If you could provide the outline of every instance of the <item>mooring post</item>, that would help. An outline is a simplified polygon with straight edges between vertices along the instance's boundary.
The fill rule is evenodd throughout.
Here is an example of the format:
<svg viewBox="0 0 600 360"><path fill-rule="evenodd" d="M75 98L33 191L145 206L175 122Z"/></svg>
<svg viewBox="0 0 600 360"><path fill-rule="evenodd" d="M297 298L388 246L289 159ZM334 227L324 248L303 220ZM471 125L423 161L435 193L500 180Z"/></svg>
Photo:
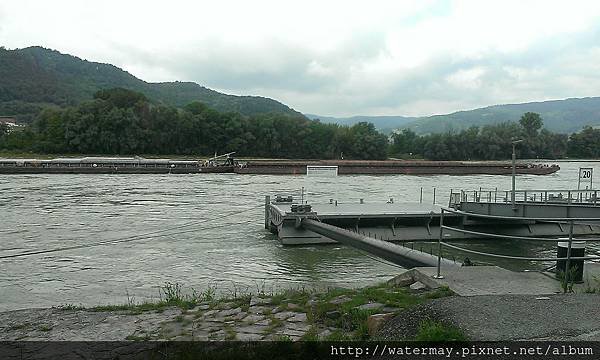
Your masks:
<svg viewBox="0 0 600 360"><path fill-rule="evenodd" d="M269 207L270 203L270 197L271 196L267 195L265 197L265 229L269 229L270 227Z"/></svg>
<svg viewBox="0 0 600 360"><path fill-rule="evenodd" d="M441 208L440 219L440 225L438 243L438 254L437 271L437 275L433 278L439 279L443 279L443 277L441 274L441 265L442 249L443 227L444 210L445 209Z"/></svg>
<svg viewBox="0 0 600 360"><path fill-rule="evenodd" d="M433 191L433 203L435 206L436 200L436 189L434 186Z"/></svg>
<svg viewBox="0 0 600 360"><path fill-rule="evenodd" d="M420 203L422 203L423 199L423 187L421 187L420 190Z"/></svg>
<svg viewBox="0 0 600 360"><path fill-rule="evenodd" d="M570 260L572 247L573 235L574 221L570 219L569 235L567 253L567 257L565 265L564 277L564 281L565 283L563 288L565 293L567 289L569 282L570 264Z"/></svg>

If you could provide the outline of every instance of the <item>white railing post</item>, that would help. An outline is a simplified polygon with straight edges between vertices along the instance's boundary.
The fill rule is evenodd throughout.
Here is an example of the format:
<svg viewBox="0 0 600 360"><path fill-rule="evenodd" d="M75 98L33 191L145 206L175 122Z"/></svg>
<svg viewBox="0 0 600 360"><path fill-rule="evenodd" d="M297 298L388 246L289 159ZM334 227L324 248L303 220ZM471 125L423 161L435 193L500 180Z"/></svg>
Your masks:
<svg viewBox="0 0 600 360"><path fill-rule="evenodd" d="M438 243L438 254L437 271L437 275L433 277L439 279L443 279L443 277L441 274L441 266L442 248L443 230L443 226L444 210L445 209L441 208L440 219L440 225Z"/></svg>

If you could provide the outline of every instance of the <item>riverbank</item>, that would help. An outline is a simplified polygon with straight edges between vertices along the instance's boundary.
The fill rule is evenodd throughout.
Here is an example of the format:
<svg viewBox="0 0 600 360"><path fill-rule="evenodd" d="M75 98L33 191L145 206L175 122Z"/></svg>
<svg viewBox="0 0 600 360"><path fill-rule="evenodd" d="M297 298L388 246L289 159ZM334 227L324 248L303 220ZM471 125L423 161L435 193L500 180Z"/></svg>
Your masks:
<svg viewBox="0 0 600 360"><path fill-rule="evenodd" d="M596 312L600 291L550 295L502 295L456 296L447 288L431 289L419 282L397 286L390 282L360 289L334 289L318 292L302 289L290 290L277 294L245 295L216 299L212 291L190 295L182 295L180 285L168 284L162 289L163 300L154 303L130 304L89 308L67 305L52 308L19 310L0 313L0 341L265 341L411 341L450 341L463 340L486 341L528 340L581 341L600 341L600 318L588 315Z"/></svg>
<svg viewBox="0 0 600 360"><path fill-rule="evenodd" d="M359 289L331 289L320 293L303 289L291 290L276 294L243 295L217 299L213 291L183 295L180 285L168 283L161 291L162 300L154 303L130 304L89 308L67 305L45 309L28 309L0 313L0 340L9 341L21 340L32 341L109 341L135 340L212 341L235 340L294 341L307 340L372 340L384 322L413 307L431 300L453 295L447 288L431 290L418 283L401 287L385 284ZM442 340L455 338L462 339L462 334L457 329L445 327L440 323L426 321L415 332L398 339Z"/></svg>

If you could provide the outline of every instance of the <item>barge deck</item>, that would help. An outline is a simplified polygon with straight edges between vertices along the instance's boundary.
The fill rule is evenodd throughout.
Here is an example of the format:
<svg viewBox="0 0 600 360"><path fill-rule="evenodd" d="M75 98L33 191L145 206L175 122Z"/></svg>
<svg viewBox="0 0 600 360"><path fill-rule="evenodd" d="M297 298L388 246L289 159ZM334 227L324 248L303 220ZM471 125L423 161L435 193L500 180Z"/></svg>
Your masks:
<svg viewBox="0 0 600 360"><path fill-rule="evenodd" d="M244 167L235 169L236 173L253 174L287 174L302 175L307 173L307 166L337 166L339 175L354 174L399 174L422 175L440 174L459 175L487 174L492 175L507 175L512 173L512 166L510 162L487 161L483 162L437 161L391 160L372 161L354 160L317 160L289 161L249 161ZM519 174L545 175L555 173L561 168L557 165L552 165L525 163L518 163L515 170Z"/></svg>
<svg viewBox="0 0 600 360"><path fill-rule="evenodd" d="M228 157L226 162L220 163L213 160L190 160L148 159L137 157L86 157L82 158L60 158L48 160L32 159L0 159L0 174L86 173L113 174L127 174L166 173L179 174L212 173L260 174L271 175L307 175L307 167L334 167L338 175L351 175L355 174L372 175L398 174L419 175L435 175L439 174L460 175L486 174L495 175L506 175L512 172L511 164L507 162L477 162L396 160L374 161L350 160L254 160L243 163ZM554 173L561 168L557 165L518 163L516 167L516 173L523 174L545 175Z"/></svg>

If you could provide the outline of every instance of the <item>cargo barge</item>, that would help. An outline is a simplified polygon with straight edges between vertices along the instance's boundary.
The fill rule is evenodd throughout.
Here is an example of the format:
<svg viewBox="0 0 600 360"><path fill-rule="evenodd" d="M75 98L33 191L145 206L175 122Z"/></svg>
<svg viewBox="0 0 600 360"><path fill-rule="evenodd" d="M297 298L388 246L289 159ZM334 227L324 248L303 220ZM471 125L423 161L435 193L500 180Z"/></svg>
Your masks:
<svg viewBox="0 0 600 360"><path fill-rule="evenodd" d="M234 164L217 164L205 161L191 160L149 159L136 157L128 158L84 157L86 158L61 158L48 160L28 159L0 159L0 174L43 174L47 173L64 174L179 174L202 173L233 173Z"/></svg>
<svg viewBox="0 0 600 360"><path fill-rule="evenodd" d="M238 162L228 155L226 159L219 162L217 157L206 160L189 160L149 159L138 157L104 157L60 158L48 160L30 159L0 159L0 174L84 173L114 174L118 173L129 174L160 173L182 174L205 173L223 173L285 175L303 175L307 173L307 167L314 166L336 167L336 173L340 175L363 174L373 175L394 174L429 175L434 174L467 175L479 174L504 175L513 172L510 162L467 162L445 161L412 161L396 160L374 161L344 160L254 160L246 162ZM519 163L515 166L517 174L527 174L544 175L554 173L560 169L558 165Z"/></svg>
<svg viewBox="0 0 600 360"><path fill-rule="evenodd" d="M324 160L310 161L266 160L264 161L250 161L243 167L234 169L236 173L253 174L282 174L303 175L307 173L307 166L336 166L338 175L363 174L400 174L423 175L439 174L460 175L488 174L493 175L502 175L511 174L512 166L510 162L489 161L481 162L435 161L387 160L376 161L364 160ZM545 175L555 173L561 168L557 165L552 165L525 163L516 163L516 173L523 174Z"/></svg>

